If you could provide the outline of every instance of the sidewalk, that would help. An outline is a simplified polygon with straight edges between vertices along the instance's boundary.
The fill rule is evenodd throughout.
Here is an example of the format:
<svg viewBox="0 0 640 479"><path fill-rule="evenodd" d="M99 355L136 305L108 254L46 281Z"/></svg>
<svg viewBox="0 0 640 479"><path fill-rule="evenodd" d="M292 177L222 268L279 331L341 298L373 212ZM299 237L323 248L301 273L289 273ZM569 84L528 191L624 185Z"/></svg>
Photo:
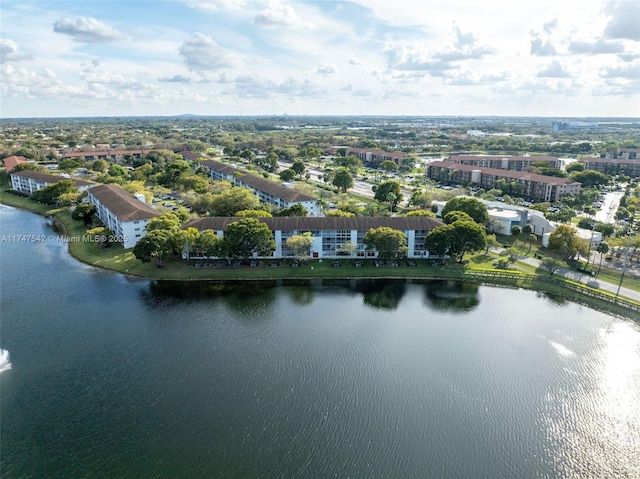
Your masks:
<svg viewBox="0 0 640 479"><path fill-rule="evenodd" d="M553 274L555 275L562 276L586 284L595 289L610 292L614 294L618 291L618 284L611 283L592 278L591 276L564 268L561 268ZM640 292L624 287L624 281L622 286L618 296L640 302ZM517 261L527 264L536 268L539 268L541 264L541 260L529 257L525 257Z"/></svg>

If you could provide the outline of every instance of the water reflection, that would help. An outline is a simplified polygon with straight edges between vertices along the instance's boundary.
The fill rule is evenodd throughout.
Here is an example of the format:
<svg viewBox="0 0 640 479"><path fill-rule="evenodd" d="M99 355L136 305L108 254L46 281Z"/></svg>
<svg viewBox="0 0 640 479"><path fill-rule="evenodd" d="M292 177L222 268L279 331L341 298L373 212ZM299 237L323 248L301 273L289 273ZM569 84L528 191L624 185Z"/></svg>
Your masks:
<svg viewBox="0 0 640 479"><path fill-rule="evenodd" d="M406 291L406 282L386 282L373 281L359 281L355 289L363 295L363 303L368 306L378 309L393 310L397 309Z"/></svg>
<svg viewBox="0 0 640 479"><path fill-rule="evenodd" d="M550 301L550 302L559 306L564 306L569 304L568 300L563 296L559 294L547 292L537 292L536 295L537 297L546 299Z"/></svg>
<svg viewBox="0 0 640 479"><path fill-rule="evenodd" d="M243 314L254 313L258 310L263 310L271 306L277 299L279 281L240 281L236 282L208 281L151 281L146 289L141 290L140 295L144 303L153 308L164 308L185 302L220 300L231 309Z"/></svg>
<svg viewBox="0 0 640 479"><path fill-rule="evenodd" d="M425 292L424 301L426 305L435 310L457 312L467 312L476 308L480 302L478 294L479 290L479 285L474 283L465 283L453 281L432 281L425 285L424 294Z"/></svg>
<svg viewBox="0 0 640 479"><path fill-rule="evenodd" d="M282 280L260 281L153 281L140 293L144 304L154 308L161 308L196 300L220 300L232 309L241 312L252 312L273 305L280 293L286 296L296 305L311 305L321 289L336 288L343 294L350 296L361 295L365 305L375 309L394 310L399 307L406 293L408 284L424 284L424 303L428 306L441 311L468 312L477 307L480 301L478 296L479 286L473 283L462 283L454 281L361 280Z"/></svg>

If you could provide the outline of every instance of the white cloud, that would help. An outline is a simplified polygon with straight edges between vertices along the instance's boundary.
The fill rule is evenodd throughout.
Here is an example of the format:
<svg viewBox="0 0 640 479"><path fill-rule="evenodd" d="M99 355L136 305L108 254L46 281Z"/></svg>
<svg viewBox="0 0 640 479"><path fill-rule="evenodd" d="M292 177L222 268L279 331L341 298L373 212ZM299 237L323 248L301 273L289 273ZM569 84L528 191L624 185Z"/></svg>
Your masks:
<svg viewBox="0 0 640 479"><path fill-rule="evenodd" d="M51 69L45 69L40 72L31 71L21 67L15 67L10 64L4 64L0 69L3 80L0 84L0 88L3 95L10 97L24 97L31 100L43 100L58 97L65 92L62 84Z"/></svg>
<svg viewBox="0 0 640 479"><path fill-rule="evenodd" d="M335 65L332 65L324 63L320 63L314 72L325 75L330 74L334 74L338 71Z"/></svg>
<svg viewBox="0 0 640 479"><path fill-rule="evenodd" d="M546 41L538 36L530 41L531 46L530 50L530 54L536 56L553 56L557 55L557 50L548 40Z"/></svg>
<svg viewBox="0 0 640 479"><path fill-rule="evenodd" d="M553 60L547 67L539 72L536 76L546 78L570 78L572 75L566 71L566 69L562 66L558 60Z"/></svg>
<svg viewBox="0 0 640 479"><path fill-rule="evenodd" d="M358 58L354 57L353 57L349 59L349 64L352 65L356 66L359 65L363 65L364 63L364 61Z"/></svg>
<svg viewBox="0 0 640 479"><path fill-rule="evenodd" d="M591 55L625 53L625 47L623 43L619 41L613 41L609 42L604 40L598 40L593 42L579 41L572 41L569 45L569 49L570 53Z"/></svg>
<svg viewBox="0 0 640 479"><path fill-rule="evenodd" d="M267 7L260 13L256 16L254 20L256 24L265 27L312 27L312 24L303 20L291 5L287 5L278 0L267 0Z"/></svg>
<svg viewBox="0 0 640 479"><path fill-rule="evenodd" d="M632 65L625 65L613 67L606 67L600 70L599 75L602 78L612 78L623 79L636 80L640 79L640 63L636 63Z"/></svg>
<svg viewBox="0 0 640 479"><path fill-rule="evenodd" d="M396 42L391 44L387 44L383 50L383 54L386 58L386 63L389 69L403 71L424 72L434 76L442 76L444 72L455 67L448 62L433 59L425 47L418 45L411 44L404 42Z"/></svg>
<svg viewBox="0 0 640 479"><path fill-rule="evenodd" d="M199 33L195 33L192 37L185 39L178 52L183 56L185 65L192 71L201 72L215 71L232 66L233 64L232 60L226 51L221 47L209 36Z"/></svg>
<svg viewBox="0 0 640 479"><path fill-rule="evenodd" d="M199 9L208 11L231 10L241 10L247 7L247 0L190 0L186 2L188 6Z"/></svg>
<svg viewBox="0 0 640 479"><path fill-rule="evenodd" d="M175 75L171 77L162 77L157 80L161 82L174 83L193 83L193 81L191 78L181 75Z"/></svg>
<svg viewBox="0 0 640 479"><path fill-rule="evenodd" d="M54 32L69 35L75 41L85 43L106 43L116 41L122 38L122 34L110 26L103 23L91 17L81 17L75 20L72 20L68 18L64 18L55 22L53 26Z"/></svg>
<svg viewBox="0 0 640 479"><path fill-rule="evenodd" d="M235 91L240 98L269 100L275 96L296 97L301 97L309 99L321 94L323 92L318 89L308 80L300 81L293 78L288 78L284 81L280 83L274 81L257 75L238 76L235 80Z"/></svg>
<svg viewBox="0 0 640 479"><path fill-rule="evenodd" d="M465 86L469 86L493 84L508 80L509 74L506 72L491 74L487 74L483 75L473 71L467 70L448 74L444 81L444 83L448 85Z"/></svg>
<svg viewBox="0 0 640 479"><path fill-rule="evenodd" d="M25 53L21 52L17 44L9 39L0 39L0 63L21 61L33 59L32 55Z"/></svg>
<svg viewBox="0 0 640 479"><path fill-rule="evenodd" d="M640 16L640 2L634 1L619 1L613 1L608 3L604 12L610 16L610 20L604 32L606 38L611 39L624 39L640 41L640 28L638 28Z"/></svg>

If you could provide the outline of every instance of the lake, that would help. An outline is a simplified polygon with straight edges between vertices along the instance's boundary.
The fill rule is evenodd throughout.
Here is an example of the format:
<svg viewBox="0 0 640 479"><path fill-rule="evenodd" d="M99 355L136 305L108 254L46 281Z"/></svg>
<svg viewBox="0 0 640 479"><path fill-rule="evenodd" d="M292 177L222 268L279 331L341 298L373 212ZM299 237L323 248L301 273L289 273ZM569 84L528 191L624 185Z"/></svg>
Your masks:
<svg viewBox="0 0 640 479"><path fill-rule="evenodd" d="M3 478L236 478L350 478L546 478L567 477L640 478L640 325L541 293L442 281L346 281L213 283L205 282L159 282L133 279L89 267L74 260L43 217L0 205L0 315L0 348L7 351L10 368L0 372L1 465Z"/></svg>

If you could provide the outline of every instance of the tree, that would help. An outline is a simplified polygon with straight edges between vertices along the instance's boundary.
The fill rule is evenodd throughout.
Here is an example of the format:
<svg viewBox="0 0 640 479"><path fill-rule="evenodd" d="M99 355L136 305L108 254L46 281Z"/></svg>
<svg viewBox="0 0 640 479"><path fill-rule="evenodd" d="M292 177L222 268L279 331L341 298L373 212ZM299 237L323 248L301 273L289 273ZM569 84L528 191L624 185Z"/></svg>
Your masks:
<svg viewBox="0 0 640 479"><path fill-rule="evenodd" d="M169 164L164 168L164 172L159 175L158 182L162 185L171 189L175 189L187 175L191 170L190 164L184 160L178 160Z"/></svg>
<svg viewBox="0 0 640 479"><path fill-rule="evenodd" d="M408 212L406 215L408 217L430 217L435 218L436 216L434 212L433 212L429 209L416 209L418 210L413 210Z"/></svg>
<svg viewBox="0 0 640 479"><path fill-rule="evenodd" d="M171 253L173 248L172 234L166 230L158 229L149 232L137 242L133 249L134 256L142 262L149 262L155 258L158 267L162 267L162 261L163 257Z"/></svg>
<svg viewBox="0 0 640 479"><path fill-rule="evenodd" d="M354 180L350 172L345 168L339 168L336 172L332 182L333 185L345 192L354 185Z"/></svg>
<svg viewBox="0 0 640 479"><path fill-rule="evenodd" d="M211 201L212 213L215 216L234 216L237 211L254 209L258 209L259 205L259 199L251 190L240 187L234 187L215 196Z"/></svg>
<svg viewBox="0 0 640 479"><path fill-rule="evenodd" d="M286 216L293 217L307 217L309 213L305 206L299 203L296 203L291 206L287 208L282 209L275 215L282 217Z"/></svg>
<svg viewBox="0 0 640 479"><path fill-rule="evenodd" d="M608 243L603 241L601 241L596 248L596 252L600 253L600 259L598 271L596 275L596 278L600 273L600 272L602 264L603 256L607 254L609 252L610 248Z"/></svg>
<svg viewBox="0 0 640 479"><path fill-rule="evenodd" d="M435 228L427 234L425 241L425 245L430 252L438 255L447 255L458 260L461 263L466 252L479 251L486 247L486 237L484 229L481 225L473 221L463 219L450 224Z"/></svg>
<svg viewBox="0 0 640 479"><path fill-rule="evenodd" d="M526 236L528 243L528 249L527 254L531 251L532 244L537 238L535 234L533 234L533 228L530 224L526 223L522 228L521 232Z"/></svg>
<svg viewBox="0 0 640 479"><path fill-rule="evenodd" d="M463 220L474 221L467 213L458 210L454 210L446 214L443 218L443 222L446 224L451 224L459 220Z"/></svg>
<svg viewBox="0 0 640 479"><path fill-rule="evenodd" d="M410 197L408 201L408 205L423 208L429 208L431 204L431 195L418 189L413 192Z"/></svg>
<svg viewBox="0 0 640 479"><path fill-rule="evenodd" d="M263 210L257 210L253 209L251 210L241 210L235 213L235 216L244 218L248 217L255 218L267 217L271 217L273 216L270 212Z"/></svg>
<svg viewBox="0 0 640 479"><path fill-rule="evenodd" d="M103 226L101 226L86 231L87 236L92 237L98 244L101 250L106 246L110 246L109 238L113 238L113 231Z"/></svg>
<svg viewBox="0 0 640 479"><path fill-rule="evenodd" d="M210 228L206 230L202 231L196 241L195 246L196 250L200 252L202 256L207 257L212 257L217 255L218 251L218 238L215 234Z"/></svg>
<svg viewBox="0 0 640 479"><path fill-rule="evenodd" d="M103 159L97 159L99 160L95 160L92 164L91 169L96 172L103 173L107 171L108 167L108 163Z"/></svg>
<svg viewBox="0 0 640 479"><path fill-rule="evenodd" d="M379 164L380 168L387 172L395 171L398 169L398 165L393 161L389 160L386 160Z"/></svg>
<svg viewBox="0 0 640 479"><path fill-rule="evenodd" d="M488 254L490 248L496 247L500 246L500 243L499 243L495 234L488 234L490 235L486 235L486 245L485 254Z"/></svg>
<svg viewBox="0 0 640 479"><path fill-rule="evenodd" d="M65 172L70 173L81 166L80 160L72 158L66 158L58 161L58 169Z"/></svg>
<svg viewBox="0 0 640 479"><path fill-rule="evenodd" d="M567 173L571 173L575 171L580 172L585 170L585 166L583 163L579 162L576 161L567 166L565 170Z"/></svg>
<svg viewBox="0 0 640 479"><path fill-rule="evenodd" d="M576 229L567 225L560 225L550 234L549 239L548 248L553 251L567 257L573 257L579 253L586 254L588 246L585 241L578 237Z"/></svg>
<svg viewBox="0 0 640 479"><path fill-rule="evenodd" d="M309 232L305 232L298 235L294 235L288 238L285 243L287 248L291 249L295 257L300 261L304 262L308 260L309 255L311 247L313 243L313 235Z"/></svg>
<svg viewBox="0 0 640 479"><path fill-rule="evenodd" d="M63 180L47 186L33 193L31 199L34 201L50 205L55 204L60 196L67 193L77 193L78 191L73 180Z"/></svg>
<svg viewBox="0 0 640 479"><path fill-rule="evenodd" d="M296 173L293 169L289 168L280 172L279 176L282 181L288 182L294 179L296 175Z"/></svg>
<svg viewBox="0 0 640 479"><path fill-rule="evenodd" d="M172 212L164 212L160 216L152 218L146 225L146 231L149 232L157 230L161 230L169 232L171 235L175 234L180 230L181 222L179 218Z"/></svg>
<svg viewBox="0 0 640 479"><path fill-rule="evenodd" d="M585 187L605 185L611 181L611 177L609 175L593 170L587 170L583 171L579 171L573 172L571 176L572 180L579 182Z"/></svg>
<svg viewBox="0 0 640 479"><path fill-rule="evenodd" d="M519 237L522 232L522 230L520 226L518 225L513 225L511 228L511 235L514 236Z"/></svg>
<svg viewBox="0 0 640 479"><path fill-rule="evenodd" d="M261 256L267 256L271 254L275 248L275 242L272 233L267 225L254 218L246 218L229 224L226 229L220 245L221 252L228 258L242 258L246 259L255 253Z"/></svg>
<svg viewBox="0 0 640 479"><path fill-rule="evenodd" d="M86 203L81 203L76 206L71 214L72 219L79 221L83 221L83 224L86 226L90 224L96 211L96 206L92 204Z"/></svg>
<svg viewBox="0 0 640 479"><path fill-rule="evenodd" d="M305 164L301 161L297 160L292 164L291 168L295 173L297 176L301 177L305 171Z"/></svg>
<svg viewBox="0 0 640 479"><path fill-rule="evenodd" d="M186 253L187 257L187 264L189 264L191 254L194 250L198 241L201 232L197 229L190 226L189 228L178 231L175 236L175 243L177 247Z"/></svg>
<svg viewBox="0 0 640 479"><path fill-rule="evenodd" d="M547 270L551 276L561 268L562 268L563 264L562 262L554 258L546 258L541 261L541 267Z"/></svg>
<svg viewBox="0 0 640 479"><path fill-rule="evenodd" d="M407 246L407 237L403 232L389 227L379 227L375 229L371 227L363 238L363 243L366 245L367 249L376 250L379 257L384 259L397 257L401 253L406 252Z"/></svg>
<svg viewBox="0 0 640 479"><path fill-rule="evenodd" d="M488 223L489 217L487 207L481 202L474 198L460 197L456 197L448 200L441 212L442 218L451 211L462 211L468 214L476 223L484 225Z"/></svg>
<svg viewBox="0 0 640 479"><path fill-rule="evenodd" d="M599 223L595 225L595 231L601 232L604 237L607 238L611 236L615 231L615 229L613 225L609 223Z"/></svg>
<svg viewBox="0 0 640 479"><path fill-rule="evenodd" d="M378 185L375 191L374 199L381 202L389 202L390 210L394 210L397 205L403 198L401 187L399 181L391 180Z"/></svg>

